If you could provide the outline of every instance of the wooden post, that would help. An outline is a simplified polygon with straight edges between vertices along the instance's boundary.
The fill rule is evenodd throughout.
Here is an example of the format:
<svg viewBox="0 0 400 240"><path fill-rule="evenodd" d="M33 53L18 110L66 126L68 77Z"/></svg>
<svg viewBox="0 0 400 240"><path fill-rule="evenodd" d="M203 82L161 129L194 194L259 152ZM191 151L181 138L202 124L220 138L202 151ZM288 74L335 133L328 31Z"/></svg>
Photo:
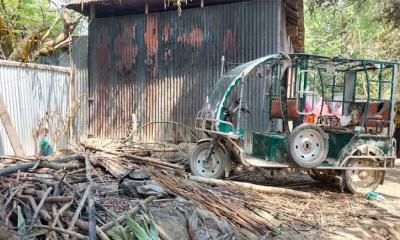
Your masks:
<svg viewBox="0 0 400 240"><path fill-rule="evenodd" d="M145 14L147 15L149 12L149 5L147 1L146 0L145 7Z"/></svg>
<svg viewBox="0 0 400 240"><path fill-rule="evenodd" d="M90 18L91 19L92 19L96 17L96 6L94 4L90 4L90 16L89 14Z"/></svg>
<svg viewBox="0 0 400 240"><path fill-rule="evenodd" d="M15 129L14 125L13 125L4 102L2 95L0 95L0 117L2 121L10 141L14 151L15 155L24 156L25 154L22 145L18 136Z"/></svg>

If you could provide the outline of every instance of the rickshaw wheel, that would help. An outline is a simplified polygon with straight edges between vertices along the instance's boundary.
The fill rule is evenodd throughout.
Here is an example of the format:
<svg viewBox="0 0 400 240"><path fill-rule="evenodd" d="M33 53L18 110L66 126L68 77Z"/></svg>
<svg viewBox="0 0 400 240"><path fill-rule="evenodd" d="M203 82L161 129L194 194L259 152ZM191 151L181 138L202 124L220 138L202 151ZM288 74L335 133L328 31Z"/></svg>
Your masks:
<svg viewBox="0 0 400 240"><path fill-rule="evenodd" d="M352 193L366 193L374 191L378 188L379 184L383 181L384 175L384 170L357 170L349 169L344 171L343 175L345 186L348 191ZM377 162L371 159L350 159L346 166L349 167L377 167Z"/></svg>
<svg viewBox="0 0 400 240"><path fill-rule="evenodd" d="M328 152L329 147L328 144L328 139L324 131L319 127L315 125L309 124L302 124L294 129L289 136L288 141L288 151L290 158L300 166L306 168L313 168L318 166L326 159Z"/></svg>
<svg viewBox="0 0 400 240"><path fill-rule="evenodd" d="M222 178L225 173L225 166L229 160L227 155L220 146L214 146L211 154L209 158L210 159L206 159L209 152L211 142L202 142L197 145L191 156L190 161L190 167L191 171L194 175L199 176L211 178Z"/></svg>

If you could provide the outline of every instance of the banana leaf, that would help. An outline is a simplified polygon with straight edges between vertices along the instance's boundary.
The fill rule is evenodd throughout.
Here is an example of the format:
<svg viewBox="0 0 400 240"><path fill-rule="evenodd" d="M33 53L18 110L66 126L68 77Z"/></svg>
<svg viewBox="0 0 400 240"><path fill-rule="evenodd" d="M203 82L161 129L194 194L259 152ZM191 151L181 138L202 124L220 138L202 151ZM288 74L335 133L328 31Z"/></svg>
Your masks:
<svg viewBox="0 0 400 240"><path fill-rule="evenodd" d="M20 206L17 207L18 213L18 234L22 236L24 236L26 233L26 222L22 212Z"/></svg>

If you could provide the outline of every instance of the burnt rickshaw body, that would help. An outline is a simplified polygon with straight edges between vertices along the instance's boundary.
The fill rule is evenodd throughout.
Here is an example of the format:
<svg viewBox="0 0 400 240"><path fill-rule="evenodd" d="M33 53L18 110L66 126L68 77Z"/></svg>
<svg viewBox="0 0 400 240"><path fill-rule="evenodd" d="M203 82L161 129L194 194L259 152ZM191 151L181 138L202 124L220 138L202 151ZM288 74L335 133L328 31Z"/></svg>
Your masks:
<svg viewBox="0 0 400 240"><path fill-rule="evenodd" d="M263 57L237 66L226 73L219 79L196 118L196 128L204 132L208 137L199 141L191 156L190 165L193 174L213 178L220 178L228 175L232 165L237 163L245 165L272 169L305 168L314 179L324 181L339 179L350 192L367 192L375 190L383 181L386 170L395 168L396 143L393 137L394 127L394 98L396 90L397 64L393 62L358 59L333 58L306 54L276 54Z"/></svg>

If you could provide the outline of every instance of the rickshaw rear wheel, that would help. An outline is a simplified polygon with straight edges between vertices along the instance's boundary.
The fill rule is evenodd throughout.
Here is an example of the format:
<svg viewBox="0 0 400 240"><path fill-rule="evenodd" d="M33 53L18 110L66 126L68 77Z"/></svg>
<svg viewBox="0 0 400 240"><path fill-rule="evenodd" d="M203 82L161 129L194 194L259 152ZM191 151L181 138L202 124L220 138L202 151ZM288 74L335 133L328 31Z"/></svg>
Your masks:
<svg viewBox="0 0 400 240"><path fill-rule="evenodd" d="M366 193L375 191L383 180L384 176L384 170L370 170L348 169L343 172L343 176L345 188L351 193ZM350 159L346 165L348 167L377 167L378 163L371 159Z"/></svg>
<svg viewBox="0 0 400 240"><path fill-rule="evenodd" d="M228 153L225 153L221 146L217 145L213 146L211 154L209 155L211 145L211 141L206 142L198 143L191 155L190 162L190 167L192 174L203 177L214 178L222 178L225 174L225 168L229 159Z"/></svg>
<svg viewBox="0 0 400 240"><path fill-rule="evenodd" d="M319 166L326 158L328 153L329 147L328 138L325 132L319 127L315 125L311 124L303 124L293 129L292 133L288 136L288 153L291 159L300 166L306 168L313 168Z"/></svg>

